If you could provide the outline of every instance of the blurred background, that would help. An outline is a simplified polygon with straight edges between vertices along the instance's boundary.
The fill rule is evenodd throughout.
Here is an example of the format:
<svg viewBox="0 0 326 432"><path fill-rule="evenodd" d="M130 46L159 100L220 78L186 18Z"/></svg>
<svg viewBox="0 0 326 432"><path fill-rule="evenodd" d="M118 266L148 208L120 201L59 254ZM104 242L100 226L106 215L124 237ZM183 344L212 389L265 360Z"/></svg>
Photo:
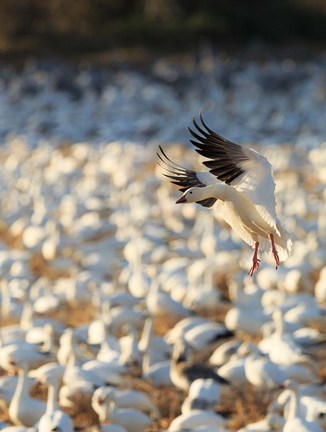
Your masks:
<svg viewBox="0 0 326 432"><path fill-rule="evenodd" d="M313 43L320 47L325 39L325 15L326 5L323 0L277 0L273 1L245 0L216 1L212 0L199 1L193 0L82 0L73 3L67 0L50 0L45 2L41 0L2 0L0 4L0 33L2 50L7 53L29 53L66 55L71 54L94 53L102 50L132 47L148 48L154 50L156 54L160 51L194 50L204 41L209 41L221 48L225 44L238 47L254 40L284 44Z"/></svg>
<svg viewBox="0 0 326 432"><path fill-rule="evenodd" d="M322 0L228 1L196 0L81 0L74 2L63 0L0 0L0 67L1 93L0 140L19 134L33 146L42 138L72 142L87 140L98 142L119 139L147 142L185 141L187 137L186 127L192 116L203 110L222 134L238 140L297 141L299 132L313 139L325 132L323 119L319 110L324 102L326 3Z"/></svg>
<svg viewBox="0 0 326 432"><path fill-rule="evenodd" d="M284 327L292 344L295 330L309 331L296 336L295 343L317 345L309 364L303 355L295 380L310 383L325 383L326 227L326 115L326 0L0 0L0 328L1 332L0 379L14 364L26 371L39 356L38 346L51 355L44 362L53 361L61 348L67 352L61 364L72 366L101 358L126 368L121 376L114 371L115 382L146 392L161 413L149 431L167 429L180 410L184 396L173 387L169 374L172 345L183 338L184 326L169 343L168 334L184 315L203 319L208 333L199 333L197 324L190 328L196 331L187 341L200 361L206 362L215 348L209 343L220 339L220 327L235 333L234 343L253 342L252 355L259 341ZM277 213L294 240L291 256L276 270L272 257L262 253L259 271L251 279L247 272L251 265L252 250L220 219L220 206L208 209L195 205L173 205L180 192L163 175L157 164L157 145L161 145L174 162L191 169L202 164L189 142L188 127L201 110L208 125L222 136L261 151L272 164L276 183ZM241 375L218 408L227 417L229 432L264 417L278 393L262 386ZM97 369L96 382L89 378L82 400L74 375L66 375L66 396L59 400L82 432L95 432L100 419L90 407L94 387L108 382L105 369ZM7 409L13 399L11 389L23 387L0 380L0 429L17 420ZM227 367L234 351L229 351L217 365ZM163 361L163 378L155 379L155 366ZM33 394L45 401L47 393L37 388ZM34 400L27 395L19 399L33 408ZM323 422L326 406L314 414ZM285 326L276 320L283 307ZM271 338L268 346L284 352ZM24 341L31 358L20 348ZM29 427L37 422L29 420L21 423Z"/></svg>

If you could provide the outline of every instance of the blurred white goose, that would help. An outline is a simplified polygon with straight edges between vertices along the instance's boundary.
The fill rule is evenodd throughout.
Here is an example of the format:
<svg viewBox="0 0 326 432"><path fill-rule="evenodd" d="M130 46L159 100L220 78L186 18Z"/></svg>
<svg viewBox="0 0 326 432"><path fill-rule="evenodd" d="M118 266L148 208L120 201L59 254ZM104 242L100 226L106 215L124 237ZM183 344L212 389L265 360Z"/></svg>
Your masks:
<svg viewBox="0 0 326 432"><path fill-rule="evenodd" d="M69 383L62 386L59 391L59 404L61 407L70 409L75 411L79 409L83 406L90 406L92 395L94 391L94 385L86 380L82 381L73 382Z"/></svg>
<svg viewBox="0 0 326 432"><path fill-rule="evenodd" d="M225 342L215 349L215 350L212 354L209 359L209 363L215 366L221 366L227 363L230 359L237 351L239 347L241 344L241 342L237 340L233 340Z"/></svg>
<svg viewBox="0 0 326 432"><path fill-rule="evenodd" d="M35 311L34 312L34 307L30 300L26 300L24 304L23 312L21 316L20 324L22 328L26 331L32 328L37 327L43 327L47 324L51 324L52 327L55 333L60 334L64 331L65 327L62 323L53 319L43 317L41 318L33 316Z"/></svg>
<svg viewBox="0 0 326 432"><path fill-rule="evenodd" d="M263 355L255 345L251 343L243 343L238 350L247 356L244 363L245 374L248 381L253 385L259 388L266 389L273 389L279 387L288 377L281 369L279 365L277 365L270 361L268 357Z"/></svg>
<svg viewBox="0 0 326 432"><path fill-rule="evenodd" d="M276 215L275 202L275 185L272 173L272 168L267 159L253 149L243 147L225 139L210 129L205 123L200 115L202 127L193 119L194 125L198 132L188 129L196 140L191 140L198 153L209 159L202 163L209 168L209 172L196 172L182 167L172 162L167 156L161 147L158 155L167 173L166 175L184 193L175 203L198 203L206 207L211 207L216 201L220 200L220 214L245 242L254 248L253 263L248 273L251 277L259 267L258 249L272 252L277 269L280 262L287 258L291 250L292 242Z"/></svg>
<svg viewBox="0 0 326 432"><path fill-rule="evenodd" d="M285 421L282 417L278 415L273 413L269 413L265 418L257 422L253 423L251 423L238 430L237 432L261 432L278 431L282 431Z"/></svg>
<svg viewBox="0 0 326 432"><path fill-rule="evenodd" d="M165 314L171 315L177 317L183 317L188 316L193 313L188 309L180 302L172 298L170 294L161 290L159 282L156 276L153 276L152 283L148 294L146 297L146 304L149 312L152 316L167 315Z"/></svg>
<svg viewBox="0 0 326 432"><path fill-rule="evenodd" d="M149 353L145 353L143 357L143 361L142 366L143 372L142 376L144 380L148 381L156 387L163 386L168 386L172 385L170 374L171 370L171 364L170 360L161 361L153 363L151 362L151 358Z"/></svg>
<svg viewBox="0 0 326 432"><path fill-rule="evenodd" d="M133 408L120 408L116 407L116 403L112 401L108 404L94 404L93 407L96 412L99 416L101 422L109 421L118 424L122 426L129 432L144 432L145 429L153 423L149 416L138 410Z"/></svg>
<svg viewBox="0 0 326 432"><path fill-rule="evenodd" d="M245 370L245 358L236 355L231 357L229 361L219 368L219 375L234 385L240 385L244 384L248 382L246 377Z"/></svg>
<svg viewBox="0 0 326 432"><path fill-rule="evenodd" d="M0 377L0 407L1 407L3 403L5 406L9 406L15 392L15 390L17 386L18 377L17 375L11 376L9 376L5 375ZM30 382L28 386L32 385L33 380L30 380Z"/></svg>
<svg viewBox="0 0 326 432"><path fill-rule="evenodd" d="M184 391L188 392L191 385L195 380L200 378L205 379L211 379L219 384L228 384L228 381L222 377L210 367L202 363L194 363L188 360L186 356L186 348L183 344L179 342L174 345L171 361L171 365L170 374L171 380L175 386Z"/></svg>
<svg viewBox="0 0 326 432"><path fill-rule="evenodd" d="M21 425L31 427L37 423L46 410L46 404L42 401L34 399L29 396L29 387L30 383L27 378L27 374L29 367L29 361L33 361L33 354L29 351L20 346L15 349L16 347L7 346L7 347L1 349L0 358L0 364L2 368L6 370L13 369L18 370L18 379L16 388L9 406L8 413L11 421L16 425Z"/></svg>
<svg viewBox="0 0 326 432"><path fill-rule="evenodd" d="M40 419L38 425L38 432L46 432L56 430L68 432L73 432L74 430L73 423L70 417L58 408L58 398L59 384L63 374L63 367L58 364L53 364L52 368L48 368L39 378L40 381L48 386L48 392L47 407L45 413Z"/></svg>
<svg viewBox="0 0 326 432"><path fill-rule="evenodd" d="M309 358L304 355L302 347L295 342L291 334L284 332L284 320L282 311L280 309L276 309L273 313L273 318L276 324L276 331L270 336L259 342L258 346L261 351L268 353L270 358L274 363L291 366L295 363L306 362Z"/></svg>
<svg viewBox="0 0 326 432"><path fill-rule="evenodd" d="M291 395L290 404L286 421L283 428L283 432L323 432L323 429L316 420L307 420L304 415L301 408L300 403L299 395L297 393L298 385L294 381L286 382L287 388L291 390Z"/></svg>
<svg viewBox="0 0 326 432"><path fill-rule="evenodd" d="M59 342L59 348L57 352L57 356L58 362L62 365L66 366L73 350L75 357L79 358L82 357L82 353L80 349L73 329L69 328L66 328L60 337Z"/></svg>
<svg viewBox="0 0 326 432"><path fill-rule="evenodd" d="M38 430L33 427L14 426L13 426L9 426L2 429L1 428L1 432L38 432L36 431Z"/></svg>
<svg viewBox="0 0 326 432"><path fill-rule="evenodd" d="M142 411L151 415L156 418L160 415L157 407L145 393L138 391L130 389L126 390L119 390L113 387L108 386L106 387L99 387L94 393L92 397L92 405L95 411L95 406L103 406L104 404L108 405L112 401L116 402L117 407L122 408L134 408Z"/></svg>
<svg viewBox="0 0 326 432"><path fill-rule="evenodd" d="M219 323L213 322L206 322L208 323L199 324L193 328L189 330L184 334L184 338L188 346L197 351L204 350L213 346L219 341L234 335L234 333L226 328L225 326Z"/></svg>
<svg viewBox="0 0 326 432"><path fill-rule="evenodd" d="M182 414L186 414L193 410L199 409L206 410L214 411L217 404L220 398L220 387L218 383L211 379L196 379L191 385L189 389L189 393L187 397L183 402L181 410Z"/></svg>
<svg viewBox="0 0 326 432"><path fill-rule="evenodd" d="M153 319L150 317L145 321L141 337L138 344L138 348L141 353L149 355L152 363L163 361L169 358L171 353L171 348L169 344L165 341L163 337L154 335L153 330Z"/></svg>
<svg viewBox="0 0 326 432"><path fill-rule="evenodd" d="M223 417L219 415L209 411L203 410L194 410L186 414L183 414L175 418L171 423L169 427L168 432L178 432L184 430L192 431L199 427L203 426L205 431L210 430L209 427L214 427L216 432L224 431L223 425L225 425L226 421Z"/></svg>
<svg viewBox="0 0 326 432"><path fill-rule="evenodd" d="M183 339L184 334L191 329L196 327L198 325L211 322L207 319L199 316L195 316L191 317L185 318L176 323L174 327L165 334L165 340L170 344L172 344Z"/></svg>
<svg viewBox="0 0 326 432"><path fill-rule="evenodd" d="M87 381L96 386L101 386L109 383L111 384L118 385L122 383L123 379L120 373L125 370L124 366L117 363L108 363L97 360L90 360L86 362L81 366L79 366L75 356L74 351L71 351L70 357L65 369L63 377L64 384L68 384L72 382L83 381Z"/></svg>
<svg viewBox="0 0 326 432"><path fill-rule="evenodd" d="M127 430L123 427L120 425L111 423L111 424L106 425L102 425L99 427L99 431L102 432L127 432Z"/></svg>
<svg viewBox="0 0 326 432"><path fill-rule="evenodd" d="M119 361L122 365L139 365L142 359L142 355L138 347L138 333L136 329L129 325L124 328L125 335L120 338L119 341L121 353Z"/></svg>
<svg viewBox="0 0 326 432"><path fill-rule="evenodd" d="M325 402L322 400L324 396L324 384L299 384L296 388L296 392L297 396L300 400L301 404L300 411L309 419L315 419L314 414L322 411L325 407ZM288 388L285 388L269 406L268 411L279 414L286 418L288 417L288 414L292 391Z"/></svg>

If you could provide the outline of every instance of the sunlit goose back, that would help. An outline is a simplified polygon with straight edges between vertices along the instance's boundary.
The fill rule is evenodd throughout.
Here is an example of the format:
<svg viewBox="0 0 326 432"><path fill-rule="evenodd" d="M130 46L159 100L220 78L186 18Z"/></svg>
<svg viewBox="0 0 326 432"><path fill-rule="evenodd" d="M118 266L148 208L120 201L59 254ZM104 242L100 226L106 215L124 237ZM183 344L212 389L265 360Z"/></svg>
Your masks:
<svg viewBox="0 0 326 432"><path fill-rule="evenodd" d="M134 408L140 410L157 418L159 416L159 412L157 407L146 393L135 390L130 389L126 390L119 390L113 387L108 386L106 387L100 387L96 389L92 397L92 406L96 412L100 413L101 408L104 404L109 405L111 401L115 402L117 407L122 408Z"/></svg>
<svg viewBox="0 0 326 432"><path fill-rule="evenodd" d="M46 410L46 406L45 402L33 399L29 395L30 382L27 378L27 374L29 367L29 360L32 361L33 355L30 351L22 349L16 349L14 347L9 346L1 349L0 359L1 365L5 370L13 369L18 371L18 379L15 391L10 402L8 413L11 421L16 425L21 425L31 427L35 425L39 420ZM26 359L23 358L25 354Z"/></svg>
<svg viewBox="0 0 326 432"><path fill-rule="evenodd" d="M200 378L205 379L211 379L216 382L220 384L225 384L229 383L210 367L205 365L206 364L192 362L187 359L186 353L186 349L183 343L178 342L174 345L171 362L171 367L170 374L171 380L175 386L187 393L191 385L195 380Z"/></svg>
<svg viewBox="0 0 326 432"><path fill-rule="evenodd" d="M297 391L298 385L291 381L286 383L291 392L290 404L287 418L283 428L283 432L291 432L295 431L300 432L322 432L323 429L316 420L307 420L304 416L300 404L300 400Z"/></svg>
<svg viewBox="0 0 326 432"><path fill-rule="evenodd" d="M274 363L286 365L290 365L294 363L299 363L306 360L306 356L304 356L302 348L294 341L290 334L284 333L283 315L281 310L275 310L272 317L276 320L277 326L276 331L271 336L266 339L263 339L258 345L261 350L268 353L270 358Z"/></svg>
<svg viewBox="0 0 326 432"><path fill-rule="evenodd" d="M285 421L282 417L275 414L269 413L265 418L254 423L251 423L243 427L236 432L255 432L262 431L266 432L273 431L278 431L282 432Z"/></svg>
<svg viewBox="0 0 326 432"><path fill-rule="evenodd" d="M245 374L248 381L253 385L259 388L268 389L274 389L280 387L289 376L281 369L279 365L274 364L267 356L264 356L254 344L244 343L239 349L240 353L242 350L247 356L244 363Z"/></svg>
<svg viewBox="0 0 326 432"><path fill-rule="evenodd" d="M96 404L92 406L100 417L100 422L104 422L108 420L113 423L116 423L122 426L129 432L144 432L145 429L153 423L149 416L138 410L133 408L120 408L116 407L116 403L112 401L108 404Z"/></svg>
<svg viewBox="0 0 326 432"><path fill-rule="evenodd" d="M198 409L214 411L217 404L220 398L220 386L214 380L210 379L197 379L191 384L187 398L183 402L181 410L183 415L190 412L190 411Z"/></svg>
<svg viewBox="0 0 326 432"><path fill-rule="evenodd" d="M149 312L152 316L163 315L168 314L177 317L182 317L191 315L192 313L190 310L183 306L181 302L174 300L170 294L163 291L161 288L157 279L153 279L151 287L149 292L146 298L146 302L147 308Z"/></svg>
<svg viewBox="0 0 326 432"><path fill-rule="evenodd" d="M178 432L184 430L188 430L193 431L197 428L203 427L203 430L215 430L216 432L220 432L225 431L223 427L226 423L225 419L221 416L212 412L204 410L193 410L186 414L183 414L175 418L171 423L168 430L170 432Z"/></svg>
<svg viewBox="0 0 326 432"><path fill-rule="evenodd" d="M40 419L38 425L38 432L47 432L50 430L61 430L67 432L73 432L74 430L73 423L70 417L59 408L58 403L58 396L60 381L63 374L63 370L62 366L58 365L57 369L54 365L53 370L49 370L39 377L39 380L48 386L48 393L47 406L46 410L44 414Z"/></svg>
<svg viewBox="0 0 326 432"><path fill-rule="evenodd" d="M219 199L219 213L244 241L254 248L253 264L248 273L252 276L259 267L258 249L272 252L276 266L287 258L291 250L292 242L276 216L274 191L275 187L271 166L267 159L254 150L233 143L218 135L208 127L200 115L201 121L200 127L194 119L195 132L189 129L195 140L191 140L195 147L197 152L208 159L203 164L209 168L209 172L197 172L181 167L170 160L161 147L158 156L166 172L166 176L170 178L172 182L178 185L183 194L175 203L198 203L206 207L211 207Z"/></svg>

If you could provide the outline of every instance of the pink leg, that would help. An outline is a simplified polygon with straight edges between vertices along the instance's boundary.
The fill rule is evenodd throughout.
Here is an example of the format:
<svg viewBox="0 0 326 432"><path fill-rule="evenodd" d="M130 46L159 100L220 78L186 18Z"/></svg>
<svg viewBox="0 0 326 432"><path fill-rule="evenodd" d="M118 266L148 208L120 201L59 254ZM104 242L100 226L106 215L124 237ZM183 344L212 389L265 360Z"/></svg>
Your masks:
<svg viewBox="0 0 326 432"><path fill-rule="evenodd" d="M272 247L272 251L275 261L276 265L276 269L277 269L280 262L279 256L275 246L274 239L274 238L273 234L270 234L269 236L271 243Z"/></svg>
<svg viewBox="0 0 326 432"><path fill-rule="evenodd" d="M258 270L259 269L259 265L260 261L258 258L258 256L259 242L255 242L255 248L253 257L252 262L253 260L253 264L248 273L248 275L253 276L254 272Z"/></svg>

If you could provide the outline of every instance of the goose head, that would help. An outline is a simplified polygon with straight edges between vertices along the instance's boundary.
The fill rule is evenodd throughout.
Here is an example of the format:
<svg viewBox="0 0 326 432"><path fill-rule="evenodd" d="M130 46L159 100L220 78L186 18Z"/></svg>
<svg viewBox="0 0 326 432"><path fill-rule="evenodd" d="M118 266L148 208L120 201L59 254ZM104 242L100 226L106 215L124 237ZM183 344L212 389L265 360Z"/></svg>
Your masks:
<svg viewBox="0 0 326 432"><path fill-rule="evenodd" d="M176 204L183 203L196 203L200 204L205 207L211 207L216 201L218 199L225 200L225 189L226 185L211 184L207 186L197 187L192 187L186 190L180 198L176 202Z"/></svg>
<svg viewBox="0 0 326 432"><path fill-rule="evenodd" d="M203 199L203 188L199 187L192 187L185 191L181 197L176 201L176 204L185 203L192 203L197 202Z"/></svg>
<svg viewBox="0 0 326 432"><path fill-rule="evenodd" d="M188 347L183 343L185 342L177 341L174 345L172 352L172 359L176 365L177 364L178 364L186 362L188 357Z"/></svg>

